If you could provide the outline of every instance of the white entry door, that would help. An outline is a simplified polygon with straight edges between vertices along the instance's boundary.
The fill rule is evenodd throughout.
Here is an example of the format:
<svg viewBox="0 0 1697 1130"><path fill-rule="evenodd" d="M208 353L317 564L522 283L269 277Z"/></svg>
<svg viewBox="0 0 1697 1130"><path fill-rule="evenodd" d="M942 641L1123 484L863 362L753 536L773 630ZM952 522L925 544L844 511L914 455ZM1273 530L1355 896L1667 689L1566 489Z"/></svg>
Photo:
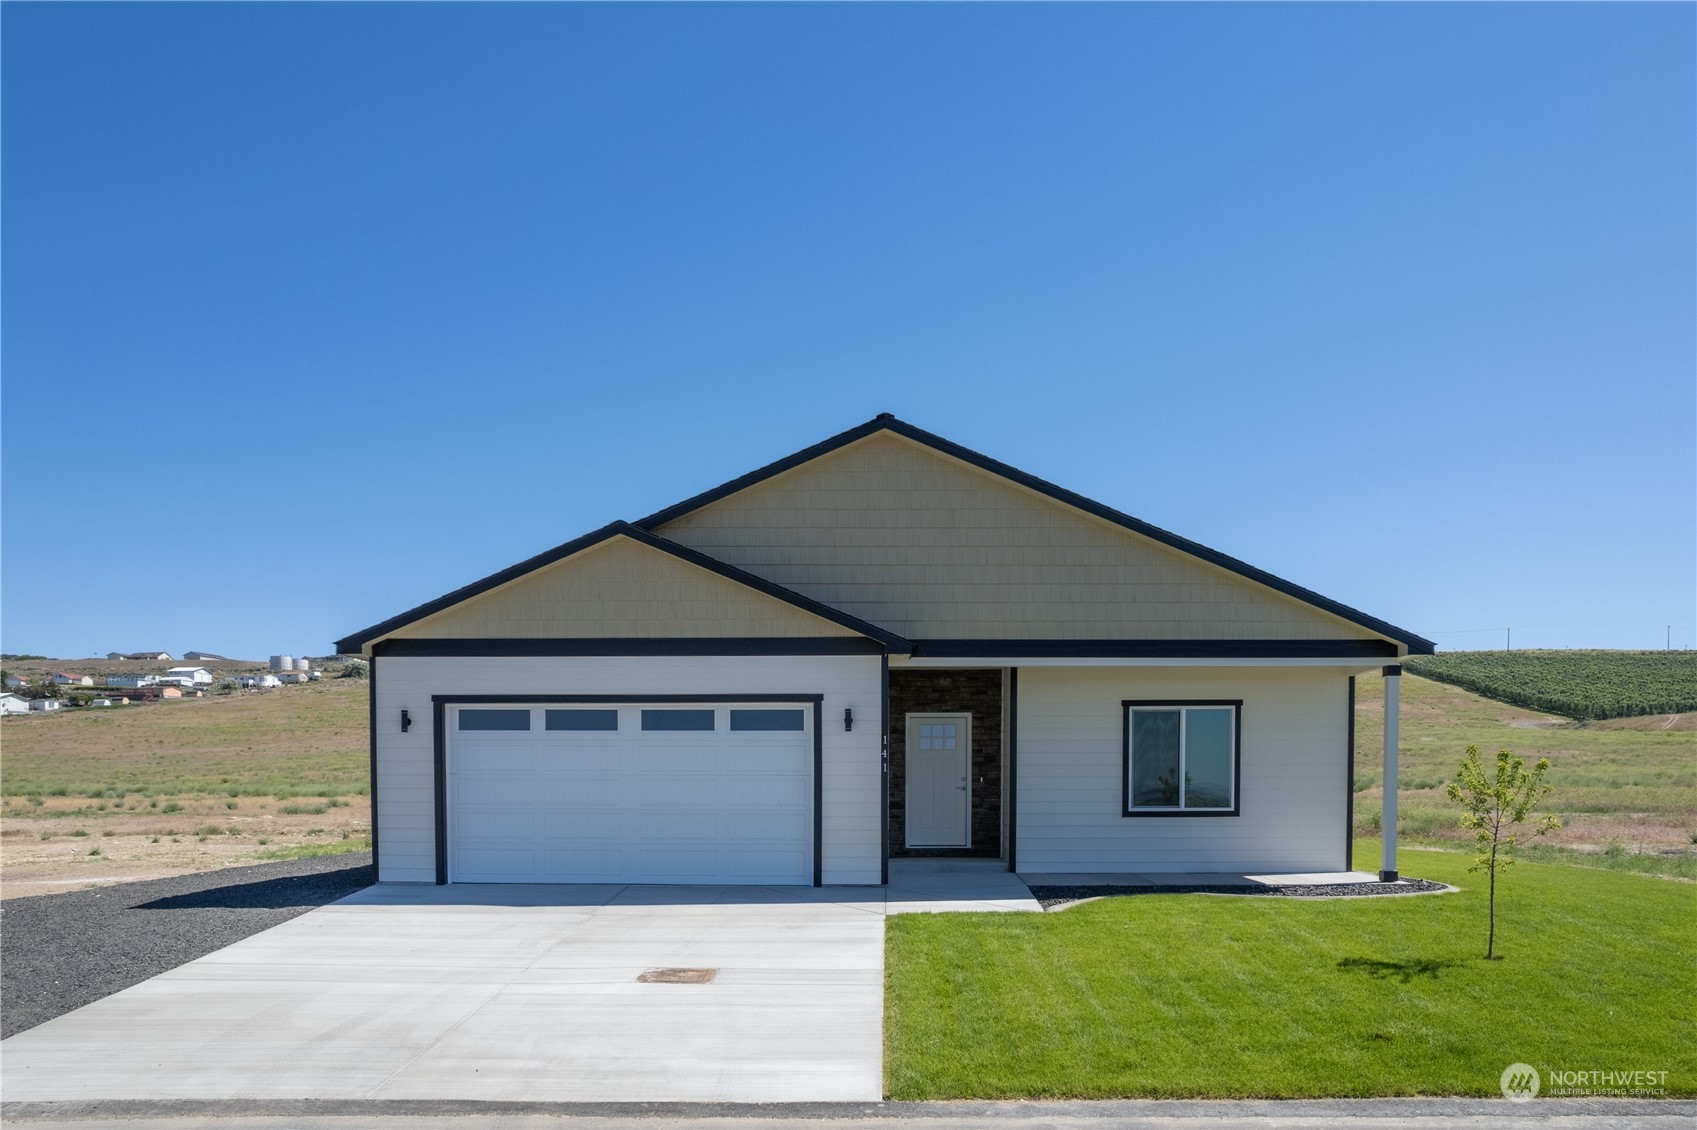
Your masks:
<svg viewBox="0 0 1697 1130"><path fill-rule="evenodd" d="M906 845L910 847L970 847L970 713L952 714L908 714L906 725Z"/></svg>

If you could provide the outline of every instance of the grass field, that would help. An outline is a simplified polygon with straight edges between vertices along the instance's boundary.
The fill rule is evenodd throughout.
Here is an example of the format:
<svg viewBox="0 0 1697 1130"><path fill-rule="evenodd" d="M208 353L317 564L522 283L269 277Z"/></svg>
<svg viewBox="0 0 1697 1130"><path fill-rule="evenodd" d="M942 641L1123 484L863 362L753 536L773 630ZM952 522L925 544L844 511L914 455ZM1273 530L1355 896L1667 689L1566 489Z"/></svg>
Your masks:
<svg viewBox="0 0 1697 1130"><path fill-rule="evenodd" d="M169 701L143 706L4 717L0 722L3 775L0 779L0 876L7 897L275 859L368 849L370 825L366 686L363 680L333 680L261 692Z"/></svg>
<svg viewBox="0 0 1697 1130"><path fill-rule="evenodd" d="M886 938L886 1090L890 1098L1336 1097L1419 1094L1497 1096L1501 1070L1519 1060L1546 1071L1621 1068L1667 1071L1668 1095L1697 1095L1697 978L1690 955L1690 927L1697 915L1697 885L1567 866L1522 864L1510 871L1499 894L1499 961L1483 960L1486 922L1483 886L1459 852L1409 850L1399 860L1404 873L1456 884L1461 893L1397 898L1318 900L1169 895L1106 899L1047 914L906 915L889 919ZM1376 859L1378 844L1362 842L1358 854Z"/></svg>
<svg viewBox="0 0 1697 1130"><path fill-rule="evenodd" d="M357 849L369 831L367 705L364 680L329 680L260 693L0 719L0 874L7 894L38 893L72 884L154 876L247 862L279 851ZM1552 801L1565 827L1532 850L1544 858L1618 870L1697 876L1697 714L1578 723L1482 697L1454 686L1411 676L1403 680L1400 829L1405 842L1454 843L1463 837L1442 788L1471 742L1489 753L1504 745L1530 758L1551 757ZM1379 834L1382 681L1366 676L1357 682L1355 823L1359 834Z"/></svg>
<svg viewBox="0 0 1697 1130"><path fill-rule="evenodd" d="M1697 715L1577 723L1488 699L1462 689L1413 676L1402 679L1399 832L1405 840L1454 843L1466 837L1456 824L1457 808L1443 796L1442 784L1453 776L1469 743L1476 743L1487 755L1504 746L1529 759L1550 758L1551 806L1565 826L1546 839L1550 859L1594 856L1597 865L1691 875L1697 863ZM1383 681L1374 676L1357 680L1355 817L1357 834L1378 835L1382 800ZM1612 860L1605 859L1612 845L1619 845Z"/></svg>

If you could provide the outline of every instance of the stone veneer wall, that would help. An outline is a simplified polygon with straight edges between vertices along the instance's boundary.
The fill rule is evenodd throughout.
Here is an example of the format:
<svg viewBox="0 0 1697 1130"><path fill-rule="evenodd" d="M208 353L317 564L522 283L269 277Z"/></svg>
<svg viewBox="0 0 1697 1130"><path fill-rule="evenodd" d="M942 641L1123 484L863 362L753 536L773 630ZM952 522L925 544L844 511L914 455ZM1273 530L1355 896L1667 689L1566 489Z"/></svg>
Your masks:
<svg viewBox="0 0 1697 1130"><path fill-rule="evenodd" d="M944 670L890 670L890 855L942 855L999 856L1001 820L1002 672L998 669ZM971 849L909 849L905 847L905 762L906 714L911 713L970 713L972 717Z"/></svg>

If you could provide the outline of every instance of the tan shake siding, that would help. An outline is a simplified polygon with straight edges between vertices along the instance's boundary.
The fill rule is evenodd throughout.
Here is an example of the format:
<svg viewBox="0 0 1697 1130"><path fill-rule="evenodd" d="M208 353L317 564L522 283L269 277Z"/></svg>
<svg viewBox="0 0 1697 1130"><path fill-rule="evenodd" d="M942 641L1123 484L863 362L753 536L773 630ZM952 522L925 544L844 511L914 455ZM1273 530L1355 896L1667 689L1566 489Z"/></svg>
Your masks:
<svg viewBox="0 0 1697 1130"><path fill-rule="evenodd" d="M1237 639L1376 639L1376 634L1241 577L892 434L880 433L676 519L655 532L910 638Z"/></svg>
<svg viewBox="0 0 1697 1130"><path fill-rule="evenodd" d="M726 578L626 538L616 538L391 633L387 638L453 638L854 637L854 632Z"/></svg>
<svg viewBox="0 0 1697 1130"><path fill-rule="evenodd" d="M823 696L822 759L823 882L827 885L880 883L882 814L881 729L876 723L882 693L879 656L433 658L389 656L379 659L376 712L379 853L382 881L435 882L435 853L432 696L455 694L539 695L544 694L746 694L754 701L762 694L819 694ZM843 731L844 708L853 708L858 723L851 732ZM406 708L416 723L402 734L397 719Z"/></svg>
<svg viewBox="0 0 1697 1130"><path fill-rule="evenodd" d="M1334 670L1294 668L1051 668L1020 668L1018 680L1018 868L1023 872L1306 872L1342 870L1345 861L1348 719L1347 675ZM1122 700L1209 700L1243 700L1240 816L1124 817Z"/></svg>

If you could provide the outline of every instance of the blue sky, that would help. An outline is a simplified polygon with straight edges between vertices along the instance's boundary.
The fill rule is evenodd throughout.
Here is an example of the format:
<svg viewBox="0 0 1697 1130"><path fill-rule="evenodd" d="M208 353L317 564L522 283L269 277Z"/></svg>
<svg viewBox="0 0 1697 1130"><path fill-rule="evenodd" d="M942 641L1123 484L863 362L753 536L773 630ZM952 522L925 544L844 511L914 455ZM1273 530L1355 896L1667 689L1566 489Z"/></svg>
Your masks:
<svg viewBox="0 0 1697 1130"><path fill-rule="evenodd" d="M1648 647L1697 643L1696 8L1690 5L920 6L7 5L3 30L3 648L71 657L147 647L324 654L333 639L618 517L636 518L885 411L1457 648L1514 645Z"/></svg>

